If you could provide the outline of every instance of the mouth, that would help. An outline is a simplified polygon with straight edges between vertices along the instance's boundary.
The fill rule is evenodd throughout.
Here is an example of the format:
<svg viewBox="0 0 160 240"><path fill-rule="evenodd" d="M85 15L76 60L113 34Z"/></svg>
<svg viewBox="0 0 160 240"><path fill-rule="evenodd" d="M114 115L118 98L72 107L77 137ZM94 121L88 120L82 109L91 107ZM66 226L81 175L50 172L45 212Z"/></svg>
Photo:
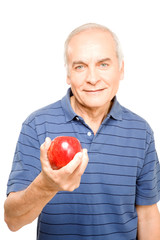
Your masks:
<svg viewBox="0 0 160 240"><path fill-rule="evenodd" d="M98 93L104 91L102 90L106 90L104 88L102 89L94 89L84 90L85 92L90 93Z"/></svg>

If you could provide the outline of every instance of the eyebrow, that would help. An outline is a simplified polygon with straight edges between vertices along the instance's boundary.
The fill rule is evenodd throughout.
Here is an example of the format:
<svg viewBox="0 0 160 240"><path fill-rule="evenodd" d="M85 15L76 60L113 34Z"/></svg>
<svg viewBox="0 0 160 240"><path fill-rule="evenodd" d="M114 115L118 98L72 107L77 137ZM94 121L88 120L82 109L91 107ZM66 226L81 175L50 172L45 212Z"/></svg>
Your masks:
<svg viewBox="0 0 160 240"><path fill-rule="evenodd" d="M79 64L86 64L84 61L80 60L76 61L73 61L72 66ZM99 63L103 62L107 61L107 62L112 60L109 58L102 58L104 59L100 59L96 62Z"/></svg>
<svg viewBox="0 0 160 240"><path fill-rule="evenodd" d="M98 63L107 61L111 61L111 59L109 58L103 58L105 59L101 59L97 61Z"/></svg>
<svg viewBox="0 0 160 240"><path fill-rule="evenodd" d="M77 61L73 61L72 66L79 64L86 64L82 61L81 60Z"/></svg>

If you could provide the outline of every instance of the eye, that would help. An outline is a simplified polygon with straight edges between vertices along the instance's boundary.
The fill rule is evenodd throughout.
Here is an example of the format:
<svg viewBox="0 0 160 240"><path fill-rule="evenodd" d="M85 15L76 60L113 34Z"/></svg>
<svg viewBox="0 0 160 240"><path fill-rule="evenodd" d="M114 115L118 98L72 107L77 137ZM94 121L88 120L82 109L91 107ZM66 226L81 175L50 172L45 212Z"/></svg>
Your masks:
<svg viewBox="0 0 160 240"><path fill-rule="evenodd" d="M76 69L80 69L84 67L81 65L79 66L77 66Z"/></svg>
<svg viewBox="0 0 160 240"><path fill-rule="evenodd" d="M77 70L83 70L84 66L85 65L79 65L74 68Z"/></svg>
<svg viewBox="0 0 160 240"><path fill-rule="evenodd" d="M101 68L106 69L108 66L108 64L106 63L101 63L100 66Z"/></svg>

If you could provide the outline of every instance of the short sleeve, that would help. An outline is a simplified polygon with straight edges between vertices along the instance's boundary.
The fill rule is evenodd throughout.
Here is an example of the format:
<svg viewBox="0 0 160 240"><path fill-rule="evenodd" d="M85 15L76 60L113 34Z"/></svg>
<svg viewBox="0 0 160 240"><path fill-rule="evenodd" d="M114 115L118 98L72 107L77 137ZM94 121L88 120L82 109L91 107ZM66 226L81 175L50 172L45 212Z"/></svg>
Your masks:
<svg viewBox="0 0 160 240"><path fill-rule="evenodd" d="M17 143L11 170L7 186L7 195L11 192L15 192L17 191L24 190L36 177L40 172L41 171L40 156L40 146L37 135L36 130L33 125L33 120L30 124L28 121L25 121L22 126L18 141Z"/></svg>
<svg viewBox="0 0 160 240"><path fill-rule="evenodd" d="M153 132L149 127L149 130L147 130L146 147L144 161L142 169L137 179L136 198L136 204L139 205L151 205L157 203L160 199L160 166L157 154L155 147L155 143L153 133Z"/></svg>

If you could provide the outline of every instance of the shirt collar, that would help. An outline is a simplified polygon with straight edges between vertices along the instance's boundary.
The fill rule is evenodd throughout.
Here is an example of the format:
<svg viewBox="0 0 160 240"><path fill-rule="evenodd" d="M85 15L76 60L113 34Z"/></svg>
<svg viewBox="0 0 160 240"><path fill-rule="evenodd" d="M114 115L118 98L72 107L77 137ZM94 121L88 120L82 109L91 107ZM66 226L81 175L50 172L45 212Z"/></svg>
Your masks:
<svg viewBox="0 0 160 240"><path fill-rule="evenodd" d="M116 95L113 99L113 104L111 109L108 115L110 118L110 116L117 120L122 120L123 113L122 108L122 107L117 100L117 99Z"/></svg>
<svg viewBox="0 0 160 240"><path fill-rule="evenodd" d="M62 98L61 102L64 113L65 113L66 121L67 122L71 121L71 120L77 116L77 115L73 110L71 106L70 99L70 98L73 94L72 93L71 88L69 88L66 95Z"/></svg>
<svg viewBox="0 0 160 240"><path fill-rule="evenodd" d="M69 88L66 95L62 98L61 102L63 110L65 114L66 120L66 122L68 122L75 118L76 116L77 118L77 115L73 110L71 106L70 99L70 98L73 94L72 93L71 88ZM122 108L118 101L117 102L117 97L115 96L113 100L113 104L111 109L108 115L107 114L107 118L111 117L117 120L122 120Z"/></svg>

